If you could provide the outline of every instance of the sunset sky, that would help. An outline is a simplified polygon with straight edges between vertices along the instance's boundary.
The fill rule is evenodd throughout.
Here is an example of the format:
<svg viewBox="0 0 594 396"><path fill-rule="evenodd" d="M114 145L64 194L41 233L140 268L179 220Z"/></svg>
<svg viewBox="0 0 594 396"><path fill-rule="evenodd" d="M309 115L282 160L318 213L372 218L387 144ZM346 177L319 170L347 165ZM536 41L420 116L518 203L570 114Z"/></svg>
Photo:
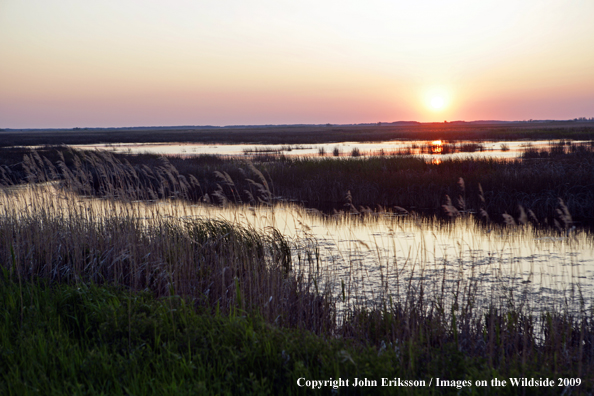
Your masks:
<svg viewBox="0 0 594 396"><path fill-rule="evenodd" d="M326 123L358 123L405 120L418 121L564 119L594 116L594 0L480 0L352 1L222 0L214 1L166 0L104 0L100 1L64 0L0 0L0 128L82 127Z"/></svg>

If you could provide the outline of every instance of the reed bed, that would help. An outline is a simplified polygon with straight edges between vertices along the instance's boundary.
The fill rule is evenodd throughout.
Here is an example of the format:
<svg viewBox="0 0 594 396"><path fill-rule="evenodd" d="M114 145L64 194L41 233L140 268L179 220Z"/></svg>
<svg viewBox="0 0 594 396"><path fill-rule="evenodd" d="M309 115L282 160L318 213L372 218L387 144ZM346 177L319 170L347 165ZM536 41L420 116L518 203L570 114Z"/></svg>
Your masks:
<svg viewBox="0 0 594 396"><path fill-rule="evenodd" d="M354 207L386 208L392 209L397 206L430 217L441 213L444 196L457 196L457 180L461 177L466 181L465 203L467 210L478 212L482 205L492 221L505 223L505 213L519 217L518 205L533 212L540 224L553 227L559 197L564 201L573 217L574 225L590 227L594 225L594 158L589 144L563 146L568 152L558 156L534 159L530 158L504 161L492 159L453 159L435 163L412 156L341 157L339 161L327 157L303 158L263 155L253 159L253 163L266 178L273 198L302 204L328 213L344 208L346 192L350 190ZM247 160L202 156L187 158L170 157L166 160L153 155L113 155L100 159L104 153L62 151L64 162L58 157L55 150L40 152L53 163L61 161L70 168L82 167L86 176L91 178L96 195L111 190L110 183L126 184L126 189L134 188L139 199L159 199L170 196L169 188L182 194L181 188L187 189L189 199L196 201L208 199L226 199L236 203L258 203L262 198L259 187L249 180L260 182L260 177ZM22 158L24 153L47 174L52 173L47 163L39 164L32 151L18 153L1 167L4 178L14 184L28 181ZM98 169L106 166L95 163L105 163L112 168L117 167L122 177L118 180L107 180L108 172L98 173ZM550 152L560 151L554 145ZM166 172L173 174L173 182ZM481 194L486 202L483 206Z"/></svg>
<svg viewBox="0 0 594 396"><path fill-rule="evenodd" d="M571 158L586 158L591 157L594 150L594 141L581 142L575 143L569 140L561 140L556 142L551 142L548 147L540 148L536 148L529 144L526 145L522 154L522 158L527 159L545 159L552 158L556 159Z"/></svg>
<svg viewBox="0 0 594 396"><path fill-rule="evenodd" d="M313 283L293 275L289 242L277 230L270 228L258 231L228 221L193 217L181 206L169 206L166 211L160 203L146 205L141 202L87 199L67 192L53 184L37 184L3 191L1 199L0 228L0 259L6 271L24 281L46 279L52 283L118 285L133 291L149 290L157 297L176 295L185 297L196 306L227 314L237 309L247 312L257 312L267 320L280 326L303 327L315 332L325 331L333 322L334 313L331 301L321 293L315 293ZM112 196L123 197L119 192Z"/></svg>

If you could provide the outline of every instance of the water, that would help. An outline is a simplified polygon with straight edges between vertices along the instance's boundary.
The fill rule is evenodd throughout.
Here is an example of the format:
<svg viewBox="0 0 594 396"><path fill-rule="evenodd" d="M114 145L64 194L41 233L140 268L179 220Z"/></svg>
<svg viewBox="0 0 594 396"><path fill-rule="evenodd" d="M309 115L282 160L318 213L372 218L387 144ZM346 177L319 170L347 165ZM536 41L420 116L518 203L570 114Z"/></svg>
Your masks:
<svg viewBox="0 0 594 396"><path fill-rule="evenodd" d="M578 309L583 299L589 305L594 295L594 239L591 233L577 229L564 233L534 229L530 225L504 228L497 226L483 227L467 216L450 223L386 213L355 215L325 216L316 211L286 204L260 207L234 206L222 207L173 201L119 203L111 200L79 197L61 190L55 183L33 189L27 187L13 188L0 195L0 212L10 210L22 213L49 210L84 216L90 213L95 217L131 216L151 222L162 217L184 221L195 219L220 219L262 231L273 226L291 241L294 271L316 280L316 284L331 291L341 300L343 296L359 304L370 304L381 295L403 300L412 287L418 293L421 287L430 298L455 299L456 290L469 290L463 294L476 296L476 304L485 306L502 297L534 307L556 306L571 310Z"/></svg>
<svg viewBox="0 0 594 396"><path fill-rule="evenodd" d="M387 155L408 153L415 155L420 155L426 158L433 158L437 156L422 151L424 146L431 145L431 141L422 141L394 140L396 141L372 142L346 142L319 144L295 145L267 145L221 144L189 144L171 143L141 144L133 143L111 144L75 145L71 147L82 149L95 149L108 150L114 152L135 154L146 153L177 156L192 156L206 154L228 156L252 156L258 154L282 154L288 156L319 157L320 149L324 151L326 157L334 157L333 152L337 147L340 154L336 158L350 156L354 149L358 149L362 155ZM529 144L533 148L550 147L551 141L498 141L496 142L480 142L482 151L466 152L459 152L439 155L440 158L517 158ZM458 150L465 144L478 143L476 142L459 142L455 143Z"/></svg>
<svg viewBox="0 0 594 396"><path fill-rule="evenodd" d="M570 301L579 305L580 298L594 295L594 247L592 236L582 231L562 236L525 227L488 229L477 224L470 218L459 219L452 224L443 225L439 221L382 215L361 218L357 216L320 219L318 215L309 215L294 207L286 207L275 213L275 223L285 234L297 236L306 241L315 240L319 247L319 262L332 290L339 295L343 284L354 287L363 303L371 301L382 293L403 299L408 287L426 287L429 295L447 294L450 298L456 287L476 287L474 294L487 306L495 298L512 293L536 306L549 306ZM284 226L298 218L297 226Z"/></svg>

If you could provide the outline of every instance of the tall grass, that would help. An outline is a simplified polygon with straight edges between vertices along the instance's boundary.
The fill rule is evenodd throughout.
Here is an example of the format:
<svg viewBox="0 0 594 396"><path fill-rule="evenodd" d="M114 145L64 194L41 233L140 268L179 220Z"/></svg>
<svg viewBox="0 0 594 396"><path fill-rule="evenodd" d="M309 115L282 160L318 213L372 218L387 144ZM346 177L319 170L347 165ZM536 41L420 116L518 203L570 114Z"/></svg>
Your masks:
<svg viewBox="0 0 594 396"><path fill-rule="evenodd" d="M75 284L84 283L121 285L133 290L151 290L155 296L179 295L189 299L195 304L225 313L238 309L248 312L256 311L266 319L282 326L302 326L315 332L330 326L334 314L331 301L319 293L313 293L313 284L292 275L291 251L287 240L276 230L258 231L224 221L187 216L183 204L177 211L164 213L158 204L147 204L129 200L138 198L138 191L128 187L125 174L112 175L112 190L104 191L107 200L80 199L80 195L69 192L72 187L78 192L86 192L93 187L80 184L81 178L76 169L65 172L69 177L59 186L52 184L32 184L24 187L4 189L1 196L2 206L0 217L0 260L8 271L24 280L47 279L51 282ZM172 179L163 180L169 183L159 189L179 198ZM149 196L160 195L157 188Z"/></svg>

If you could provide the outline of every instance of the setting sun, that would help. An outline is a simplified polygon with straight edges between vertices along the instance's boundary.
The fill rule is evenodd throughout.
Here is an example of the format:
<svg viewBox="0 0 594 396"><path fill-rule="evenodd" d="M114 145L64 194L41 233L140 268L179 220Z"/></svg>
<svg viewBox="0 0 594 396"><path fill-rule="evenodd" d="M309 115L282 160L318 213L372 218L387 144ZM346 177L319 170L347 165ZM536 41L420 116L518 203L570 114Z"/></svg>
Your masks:
<svg viewBox="0 0 594 396"><path fill-rule="evenodd" d="M431 99L431 107L436 110L438 110L442 109L445 105L445 101L443 97L439 96L436 96Z"/></svg>
<svg viewBox="0 0 594 396"><path fill-rule="evenodd" d="M425 88L422 92L420 97L425 111L428 116L433 118L439 114L439 117L448 116L452 110L454 88L448 85L440 84Z"/></svg>

